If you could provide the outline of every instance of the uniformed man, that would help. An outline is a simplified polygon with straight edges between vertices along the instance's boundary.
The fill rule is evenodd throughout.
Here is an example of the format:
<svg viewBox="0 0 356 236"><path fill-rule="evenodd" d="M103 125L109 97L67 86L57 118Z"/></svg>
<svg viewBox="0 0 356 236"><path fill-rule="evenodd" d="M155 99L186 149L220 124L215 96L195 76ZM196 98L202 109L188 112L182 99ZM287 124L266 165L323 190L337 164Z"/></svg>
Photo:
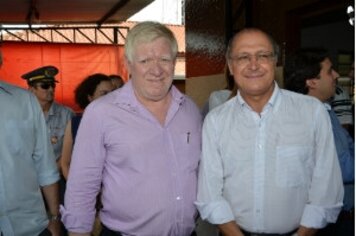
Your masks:
<svg viewBox="0 0 356 236"><path fill-rule="evenodd" d="M50 138L54 151L57 164L60 157L62 148L64 132L67 123L71 118L73 116L73 112L69 108L59 104L54 101L55 89L57 81L55 77L58 73L58 69L53 66L45 66L36 69L21 76L22 78L26 80L30 90L37 98L44 113L46 121L47 126L49 130Z"/></svg>
<svg viewBox="0 0 356 236"><path fill-rule="evenodd" d="M71 119L74 114L71 109L65 106L59 104L54 101L55 89L57 81L55 77L58 73L58 69L53 66L45 66L36 69L21 76L22 78L26 80L30 90L37 98L44 114L45 119L49 133L50 141L52 145L56 160L58 169L61 174L60 165L60 160L63 142L65 128L67 123ZM65 181L62 173L59 183L59 198L60 204L64 202L65 185ZM66 236L66 231L62 224L62 231Z"/></svg>

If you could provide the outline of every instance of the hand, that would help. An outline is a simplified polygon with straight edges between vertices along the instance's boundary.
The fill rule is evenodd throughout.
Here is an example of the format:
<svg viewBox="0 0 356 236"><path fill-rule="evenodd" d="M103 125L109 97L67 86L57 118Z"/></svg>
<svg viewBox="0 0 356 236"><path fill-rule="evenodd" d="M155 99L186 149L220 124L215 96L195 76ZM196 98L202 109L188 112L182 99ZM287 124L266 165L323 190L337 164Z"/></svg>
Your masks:
<svg viewBox="0 0 356 236"><path fill-rule="evenodd" d="M318 229L311 228L307 228L303 226L300 226L298 230L295 234L292 235L295 236L314 236L316 234L317 230Z"/></svg>
<svg viewBox="0 0 356 236"><path fill-rule="evenodd" d="M60 220L50 220L47 229L51 232L52 236L60 236L61 230L61 224Z"/></svg>
<svg viewBox="0 0 356 236"><path fill-rule="evenodd" d="M244 236L244 235L235 221L230 221L230 222L218 225L220 232L223 236Z"/></svg>

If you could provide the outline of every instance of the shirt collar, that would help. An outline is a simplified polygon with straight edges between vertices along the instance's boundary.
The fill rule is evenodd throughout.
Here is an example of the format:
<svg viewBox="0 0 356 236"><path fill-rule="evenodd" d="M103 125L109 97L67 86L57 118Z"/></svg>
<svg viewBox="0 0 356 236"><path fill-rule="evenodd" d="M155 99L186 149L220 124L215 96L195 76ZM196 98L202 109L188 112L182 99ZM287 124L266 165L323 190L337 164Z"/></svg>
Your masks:
<svg viewBox="0 0 356 236"><path fill-rule="evenodd" d="M7 84L1 81L0 82L0 89L8 94L12 95L11 91L6 88L6 86Z"/></svg>
<svg viewBox="0 0 356 236"><path fill-rule="evenodd" d="M59 106L54 100L51 105L49 110L48 111L48 116L51 116L57 114L55 113L59 113Z"/></svg>
<svg viewBox="0 0 356 236"><path fill-rule="evenodd" d="M328 103L323 103L326 109L329 111L331 110L331 105Z"/></svg>
<svg viewBox="0 0 356 236"><path fill-rule="evenodd" d="M275 80L274 82L275 86L274 87L272 95L265 106L264 110L267 106L271 106L273 107L279 104L280 102L280 97L281 89L279 87L277 82ZM237 99L238 103L242 106L246 106L250 107L248 105L242 97L240 93L240 91L238 91L237 95Z"/></svg>

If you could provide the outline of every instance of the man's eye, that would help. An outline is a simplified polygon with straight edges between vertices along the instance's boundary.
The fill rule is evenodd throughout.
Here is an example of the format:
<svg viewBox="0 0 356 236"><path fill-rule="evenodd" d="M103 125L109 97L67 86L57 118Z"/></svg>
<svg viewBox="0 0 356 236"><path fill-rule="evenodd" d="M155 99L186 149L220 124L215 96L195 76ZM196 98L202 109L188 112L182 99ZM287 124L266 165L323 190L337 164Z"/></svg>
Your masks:
<svg viewBox="0 0 356 236"><path fill-rule="evenodd" d="M237 57L237 61L245 61L249 60L249 56L245 55L242 55Z"/></svg>
<svg viewBox="0 0 356 236"><path fill-rule="evenodd" d="M149 59L143 59L139 61L141 64L147 64L151 62L153 60Z"/></svg>
<svg viewBox="0 0 356 236"><path fill-rule="evenodd" d="M167 58L161 58L160 61L162 64L169 64L173 61L171 59Z"/></svg>
<svg viewBox="0 0 356 236"><path fill-rule="evenodd" d="M258 57L263 59L267 59L271 56L268 54L259 54Z"/></svg>

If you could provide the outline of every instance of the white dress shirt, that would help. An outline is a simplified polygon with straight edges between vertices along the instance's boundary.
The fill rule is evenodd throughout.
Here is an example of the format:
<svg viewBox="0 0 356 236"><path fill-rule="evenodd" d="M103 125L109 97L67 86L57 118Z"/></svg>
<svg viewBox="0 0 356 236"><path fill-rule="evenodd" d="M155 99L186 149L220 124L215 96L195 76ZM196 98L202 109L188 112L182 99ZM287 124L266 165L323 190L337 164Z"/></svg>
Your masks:
<svg viewBox="0 0 356 236"><path fill-rule="evenodd" d="M342 206L343 188L340 169L337 158L329 116L321 102L314 98L280 89L276 83L275 88L272 96L260 114L253 111L239 94L224 104L211 111L207 116L204 122L203 133L203 150L199 173L197 206L202 218L214 224L221 224L234 221L242 228L250 232L263 233L286 233L296 229L300 225L313 228L322 228L329 222L335 222Z"/></svg>

